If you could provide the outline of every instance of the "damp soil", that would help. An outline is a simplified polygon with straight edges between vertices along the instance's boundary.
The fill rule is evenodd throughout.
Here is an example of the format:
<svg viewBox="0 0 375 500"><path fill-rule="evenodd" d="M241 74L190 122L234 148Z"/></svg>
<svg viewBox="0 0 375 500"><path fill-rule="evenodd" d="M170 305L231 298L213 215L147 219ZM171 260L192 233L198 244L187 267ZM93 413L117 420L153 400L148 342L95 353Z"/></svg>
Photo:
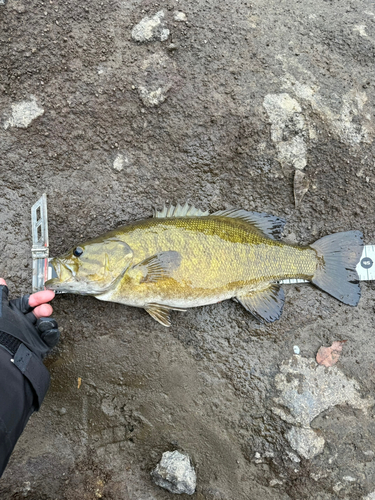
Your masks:
<svg viewBox="0 0 375 500"><path fill-rule="evenodd" d="M286 218L285 238L305 245L333 232L356 229L363 231L365 243L375 243L374 104L375 8L366 1L270 1L214 0L150 2L117 0L81 2L8 0L0 3L0 275L7 279L13 297L31 290L30 207L45 191L48 197L50 252L54 257L82 241L137 219L150 217L155 206L186 201L203 210L240 208L271 213ZM372 396L375 386L374 304L375 284L366 281L358 308L348 307L309 285L287 286L283 317L271 326L259 325L240 305L231 301L172 314L172 326L168 329L155 322L145 311L81 296L63 295L54 300L54 314L62 330L61 342L46 361L52 377L51 388L40 411L32 417L0 482L0 497L5 500L92 500L98 498L118 500L168 500L174 495L153 484L150 474L165 451L181 450L190 456L197 472L196 500L233 500L364 499L375 490L375 432L373 408L367 412L340 405L321 413L310 426L325 438L324 452L308 460L297 456L285 436L291 426L271 411L278 393L274 382L282 363L292 357L295 344L312 363L318 348L335 340L347 340L337 367L348 377L357 380L362 397ZM137 43L130 34L134 25L162 10L169 33L168 40ZM13 105L34 100L44 112L24 128L8 125ZM296 154L303 156L309 189L296 209L293 194ZM152 106L140 87L163 94L165 99ZM264 106L266 95L275 106L272 113ZM186 14L186 21L175 20L177 10ZM278 108L280 102L292 103L292 108Z"/></svg>

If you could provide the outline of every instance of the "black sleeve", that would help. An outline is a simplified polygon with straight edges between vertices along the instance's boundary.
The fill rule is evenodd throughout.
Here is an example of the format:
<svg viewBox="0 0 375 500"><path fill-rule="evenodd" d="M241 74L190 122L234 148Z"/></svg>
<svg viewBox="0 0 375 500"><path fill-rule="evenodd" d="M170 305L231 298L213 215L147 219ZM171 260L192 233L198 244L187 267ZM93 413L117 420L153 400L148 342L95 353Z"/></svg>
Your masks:
<svg viewBox="0 0 375 500"><path fill-rule="evenodd" d="M29 380L15 365L11 360L12 356L7 350L0 346L0 478L8 462L11 453L29 418L39 405L36 395Z"/></svg>

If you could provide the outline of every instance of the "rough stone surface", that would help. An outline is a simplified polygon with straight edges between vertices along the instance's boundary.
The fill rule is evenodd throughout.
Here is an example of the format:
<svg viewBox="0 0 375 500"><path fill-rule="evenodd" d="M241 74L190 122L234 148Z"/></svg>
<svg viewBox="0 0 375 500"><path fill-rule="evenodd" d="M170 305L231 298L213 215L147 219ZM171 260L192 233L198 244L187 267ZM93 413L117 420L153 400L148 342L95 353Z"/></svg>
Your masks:
<svg viewBox="0 0 375 500"><path fill-rule="evenodd" d="M286 218L285 238L306 245L332 232L360 229L366 243L375 243L374 151L375 87L374 49L375 11L369 0L336 1L258 0L196 0L154 4L144 0L43 1L37 4L23 0L12 0L0 9L0 190L0 275L6 277L13 297L31 290L30 206L46 191L48 198L51 257L64 252L73 246L131 221L151 216L152 209L187 201L204 210L241 208L271 213ZM365 412L346 403L323 409L306 427L325 440L324 451L308 459L297 455L286 436L291 428L306 428L284 420L272 411L279 393L274 379L297 344L304 357L313 360L320 346L347 339L337 367L342 377L359 384L356 393L366 401L375 393L375 283L363 283L359 307L347 307L310 285L285 286L285 306L280 320L270 325L259 325L239 304L229 301L172 315L172 328L165 329L141 310L74 295L60 295L53 301L54 313L63 331L59 345L46 361L52 376L51 387L40 411L32 417L0 482L1 500L92 500L100 495L107 500L170 500L172 494L154 484L150 475L165 450L188 450L198 470L197 500L361 500L375 490L375 418L374 407ZM167 42L138 43L131 36L134 25L162 10L170 35ZM14 104L29 100L32 95L44 112L26 128L3 128ZM275 121L264 105L266 96L288 95L297 110L281 121L282 140L273 141ZM311 184L298 207L293 204L294 158L307 160L302 171ZM140 86L151 92L161 88L167 97L159 106L146 107L139 93ZM300 155L281 156L279 141L293 145L294 136L305 143ZM130 159L120 172L113 167L118 154ZM174 20L175 10L186 13L187 21ZM346 475L357 479L353 482L342 480Z"/></svg>
<svg viewBox="0 0 375 500"><path fill-rule="evenodd" d="M178 88L181 80L175 63L171 57L157 51L153 55L147 58L141 63L140 70L136 76L137 87L139 96L145 107L154 107L158 106L164 102L168 96L169 92L172 88Z"/></svg>
<svg viewBox="0 0 375 500"><path fill-rule="evenodd" d="M131 33L134 40L140 42L148 42L157 40L164 41L168 39L170 32L164 25L163 19L164 19L164 11L159 11L152 17L147 16L140 21L133 29Z"/></svg>
<svg viewBox="0 0 375 500"><path fill-rule="evenodd" d="M366 412L368 408L374 405L374 398L362 398L359 393L360 387L356 381L348 379L336 366L328 368L318 365L315 360L304 358L296 354L287 362L281 365L280 373L275 377L275 386L281 393L279 397L274 399L275 403L281 407L272 407L273 412L287 422L294 425L286 435L291 447L304 457L309 459L322 452L324 447L324 438L311 429L310 425L316 417L324 411L338 405L348 404L354 408L361 409Z"/></svg>
<svg viewBox="0 0 375 500"><path fill-rule="evenodd" d="M163 453L162 458L152 473L153 481L159 486L173 493L180 494L185 493L189 495L194 494L196 487L196 474L188 456L177 451L172 452L167 452Z"/></svg>
<svg viewBox="0 0 375 500"><path fill-rule="evenodd" d="M310 459L319 454L323 452L325 442L323 437L316 434L316 432L309 428L292 427L287 433L286 436L289 442L291 447L299 453L303 458Z"/></svg>
<svg viewBox="0 0 375 500"><path fill-rule="evenodd" d="M9 127L26 128L31 124L31 122L44 113L44 109L37 105L36 98L32 96L31 100L27 101L23 101L11 105L11 112L10 116L4 123L4 129L8 129Z"/></svg>
<svg viewBox="0 0 375 500"><path fill-rule="evenodd" d="M278 149L278 159L282 165L289 165L293 166L297 169L303 169L307 163L306 156L307 152L306 145L304 138L305 128L305 121L303 116L301 107L297 101L285 93L280 94L269 94L265 96L263 104L270 118L272 124L271 129L271 137Z"/></svg>

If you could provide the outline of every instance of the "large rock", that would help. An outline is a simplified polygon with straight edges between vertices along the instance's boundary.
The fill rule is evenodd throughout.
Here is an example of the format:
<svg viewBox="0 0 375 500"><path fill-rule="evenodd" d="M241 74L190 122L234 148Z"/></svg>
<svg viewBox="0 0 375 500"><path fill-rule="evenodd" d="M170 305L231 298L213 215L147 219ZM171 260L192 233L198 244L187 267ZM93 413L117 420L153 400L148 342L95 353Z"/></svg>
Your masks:
<svg viewBox="0 0 375 500"><path fill-rule="evenodd" d="M181 494L184 493L191 495L195 492L196 484L196 474L188 456L177 451L172 452L167 452L163 453L162 458L152 474L154 481L157 485L162 487L173 493Z"/></svg>

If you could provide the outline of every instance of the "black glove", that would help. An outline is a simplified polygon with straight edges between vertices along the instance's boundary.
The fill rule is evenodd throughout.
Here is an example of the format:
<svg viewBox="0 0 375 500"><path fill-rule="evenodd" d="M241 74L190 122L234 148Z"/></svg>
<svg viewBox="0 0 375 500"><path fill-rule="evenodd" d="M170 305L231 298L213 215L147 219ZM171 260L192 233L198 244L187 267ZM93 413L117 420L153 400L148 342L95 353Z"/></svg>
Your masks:
<svg viewBox="0 0 375 500"><path fill-rule="evenodd" d="M8 301L8 287L4 285L0 285L0 344L10 353L10 360L24 375L29 381L35 390L37 397L36 409L38 409L48 389L50 379L49 372L43 364L42 360L47 354L58 342L60 335L56 321L50 318L43 318L37 319L32 312L33 308L29 304L29 295L24 296L14 300Z"/></svg>
<svg viewBox="0 0 375 500"><path fill-rule="evenodd" d="M32 312L33 308L29 306L29 299L30 295L26 295L20 298L8 301L8 287L3 285L0 288L0 332L4 332L10 335L24 344L35 354L42 360L48 353L58 342L60 335L56 321L51 318L43 318L37 319Z"/></svg>

